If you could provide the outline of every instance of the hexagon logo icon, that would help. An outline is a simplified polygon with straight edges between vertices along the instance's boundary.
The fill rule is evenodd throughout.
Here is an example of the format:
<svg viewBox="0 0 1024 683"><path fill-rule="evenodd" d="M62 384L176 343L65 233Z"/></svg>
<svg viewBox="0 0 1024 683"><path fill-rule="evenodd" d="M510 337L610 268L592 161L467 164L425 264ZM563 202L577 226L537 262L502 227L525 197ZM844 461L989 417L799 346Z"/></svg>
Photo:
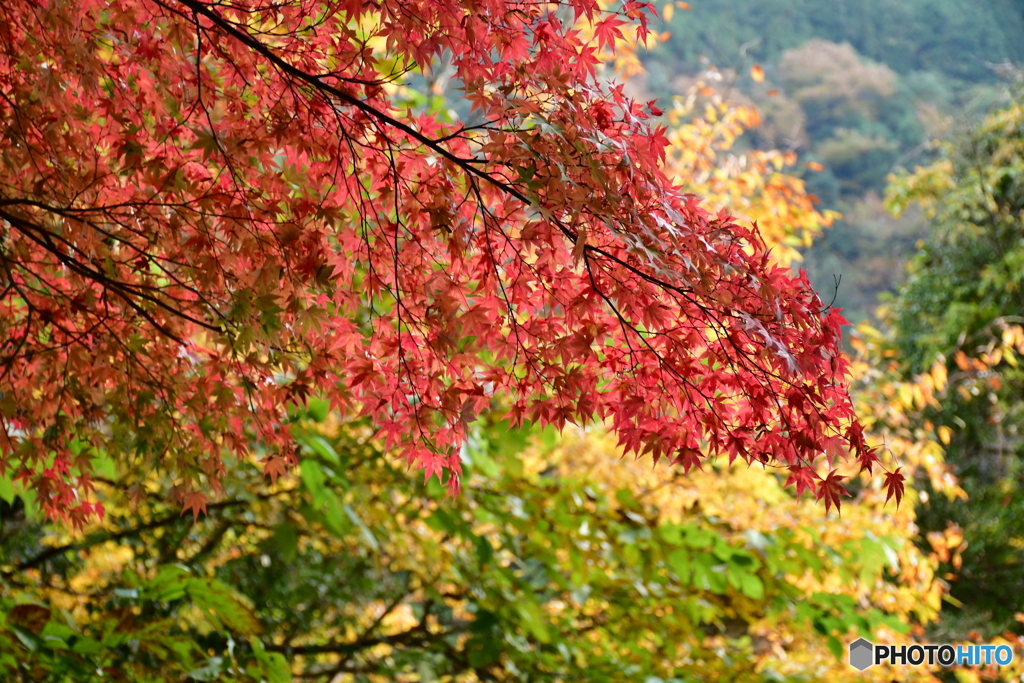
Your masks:
<svg viewBox="0 0 1024 683"><path fill-rule="evenodd" d="M863 638L858 638L849 645L849 664L861 672L873 665L873 644Z"/></svg>

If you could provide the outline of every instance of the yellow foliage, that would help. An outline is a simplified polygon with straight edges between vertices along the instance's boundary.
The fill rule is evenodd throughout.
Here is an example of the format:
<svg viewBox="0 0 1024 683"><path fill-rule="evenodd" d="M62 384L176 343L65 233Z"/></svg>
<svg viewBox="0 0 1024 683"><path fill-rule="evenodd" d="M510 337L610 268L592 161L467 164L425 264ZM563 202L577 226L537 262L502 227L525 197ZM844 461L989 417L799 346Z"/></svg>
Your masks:
<svg viewBox="0 0 1024 683"><path fill-rule="evenodd" d="M554 451L530 450L531 471L538 472L554 466L562 477L585 477L616 506L612 492L628 484L661 524L713 520L719 534L724 526L731 541L741 541L752 533L768 535L781 528L795 529L804 544L823 550L850 547L867 537L897 539L896 547L889 549L887 570L895 574L896 579L882 580L882 569L850 564L839 574L787 576L787 580L809 597L818 592L847 595L859 603L923 623L936 618L944 588L934 575L937 555L925 555L914 545L913 505L907 501L898 509L885 503L885 494L876 481L868 481L856 504L844 505L843 516L825 515L821 506L808 497L796 498L783 488L779 471L721 463L683 475L678 469L667 475L665 467L652 467L649 460L610 456L619 452L611 435L601 428L567 430ZM861 674L833 656L823 637L800 623L762 618L741 601L722 607L750 623L749 635L762 644L765 654L754 667L770 664L778 673L851 681L888 681L895 675L901 680L933 680L928 672L909 668L898 672L880 668ZM907 636L887 631L876 635L893 644L914 642Z"/></svg>
<svg viewBox="0 0 1024 683"><path fill-rule="evenodd" d="M797 156L791 152L754 150L740 155L731 151L738 138L746 131L761 124L758 113L752 108L731 105L716 95L706 102L700 117L693 116L702 85L698 84L668 112L669 132L668 168L687 191L704 198L707 208L713 211L723 209L756 226L765 242L774 247L773 255L778 264L789 265L801 259L798 248L806 247L839 216L834 211L818 211L815 198L807 193L802 179L781 172L797 163Z"/></svg>
<svg viewBox="0 0 1024 683"><path fill-rule="evenodd" d="M725 525L736 536L785 528L801 530L807 543L826 548L844 547L868 537L897 539L888 558L889 578L852 566L825 576L793 576L787 578L808 596L818 592L848 595L860 604L898 615L904 622L925 624L937 618L947 585L934 573L940 561L957 561L966 544L955 526L930 541L932 552L924 552L915 545L915 492L909 489L901 507L888 503L881 478L849 468L843 474L862 483L854 504L845 505L842 518L827 514L815 500L796 498L783 487L780 473L751 467L719 465L686 474L640 461L609 457L618 451L609 434L599 427L568 432L554 453L531 452L529 470L539 472L555 464L562 476L585 476L610 490L628 484L656 512L660 522L702 519ZM819 211L801 179L783 173L798 162L795 154L776 150L735 153L732 148L744 132L761 124L756 109L729 104L704 82L697 82L685 97L677 99L667 113L668 167L685 190L703 198L711 210L723 209L755 224L779 263L788 265L800 260L799 252L839 216L835 212ZM966 496L943 461L942 444L950 441L949 429L920 425L910 417L936 402L949 381L942 361L909 382L897 382L884 356L878 331L864 327L853 345L858 354L851 362L859 415L869 431L869 443L886 452L887 468L901 467L911 483L917 472L929 478L935 490L953 498ZM926 669L875 667L861 674L836 658L821 635L792 623L771 623L747 613L751 637L768 644L755 669L769 658L777 672L833 680L935 680ZM1024 353L1024 331L1006 330L1003 354ZM887 643L914 643L914 635L887 632L875 634ZM635 45L626 44L616 49L635 60ZM884 87L886 73L867 72L878 77L869 85ZM751 70L754 80L763 80L763 69ZM621 75L636 74L634 61ZM742 603L729 607L742 613Z"/></svg>

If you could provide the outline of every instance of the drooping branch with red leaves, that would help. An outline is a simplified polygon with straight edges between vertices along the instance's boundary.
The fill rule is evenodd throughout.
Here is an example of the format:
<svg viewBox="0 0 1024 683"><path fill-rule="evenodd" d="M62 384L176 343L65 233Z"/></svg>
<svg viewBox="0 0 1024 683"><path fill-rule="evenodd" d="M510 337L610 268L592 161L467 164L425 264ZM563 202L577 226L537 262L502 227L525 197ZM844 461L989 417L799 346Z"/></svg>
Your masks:
<svg viewBox="0 0 1024 683"><path fill-rule="evenodd" d="M182 504L199 511L223 469L222 458L260 448L272 476L295 460L287 411L316 394L339 410L372 414L386 440L411 464L459 489L459 448L474 417L498 398L510 405L512 418L556 425L606 420L628 451L691 466L717 454L788 467L814 492L822 481L808 472L820 455L872 462L847 394L838 313L824 308L807 281L773 264L756 231L706 211L663 173L665 137L652 105L637 103L601 78L597 52L628 28L644 35L649 4L629 1L609 9L589 0L549 4L508 1L137 0L10 0L0 8L0 468L13 468L52 516L81 520L90 513L91 458L99 451L127 454L179 476ZM446 62L472 110L462 123L407 107L399 94L404 81Z"/></svg>

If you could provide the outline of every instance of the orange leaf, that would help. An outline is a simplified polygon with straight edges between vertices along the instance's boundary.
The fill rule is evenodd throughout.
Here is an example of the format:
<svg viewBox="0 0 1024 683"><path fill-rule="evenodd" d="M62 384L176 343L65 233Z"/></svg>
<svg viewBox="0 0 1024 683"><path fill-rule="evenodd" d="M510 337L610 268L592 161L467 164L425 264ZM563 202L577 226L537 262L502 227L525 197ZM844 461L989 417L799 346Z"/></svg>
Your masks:
<svg viewBox="0 0 1024 683"><path fill-rule="evenodd" d="M779 94L779 90L777 89L769 89L766 94L769 96L775 96Z"/></svg>
<svg viewBox="0 0 1024 683"><path fill-rule="evenodd" d="M287 464L284 458L280 457L270 457L264 463L264 475L271 478L272 483L276 483L278 477L284 475L287 470Z"/></svg>
<svg viewBox="0 0 1024 683"><path fill-rule="evenodd" d="M809 161L806 165L810 170L819 171L823 171L825 167L821 163L813 161Z"/></svg>
<svg viewBox="0 0 1024 683"><path fill-rule="evenodd" d="M751 68L750 73L752 78L755 82L759 83L763 82L765 78L765 74L763 68L759 65L755 65Z"/></svg>
<svg viewBox="0 0 1024 683"><path fill-rule="evenodd" d="M200 513L205 514L207 509L207 498L204 493L196 491L187 493L183 496L183 502L181 515L188 511L192 512L195 521Z"/></svg>

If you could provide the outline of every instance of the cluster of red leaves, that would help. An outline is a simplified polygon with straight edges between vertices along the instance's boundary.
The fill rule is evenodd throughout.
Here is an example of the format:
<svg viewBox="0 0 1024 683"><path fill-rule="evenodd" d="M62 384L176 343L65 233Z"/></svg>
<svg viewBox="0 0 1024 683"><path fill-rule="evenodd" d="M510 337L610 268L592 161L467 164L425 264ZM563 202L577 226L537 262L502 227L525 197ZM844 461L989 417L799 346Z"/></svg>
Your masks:
<svg viewBox="0 0 1024 683"><path fill-rule="evenodd" d="M274 475L294 460L286 410L313 395L325 395L336 409L371 414L408 463L459 488L459 450L469 422L499 394L512 403L512 417L556 425L608 419L627 450L693 464L710 454L806 469L824 452L850 451L871 463L845 387L847 363L839 352L841 316L825 311L806 279L773 265L756 232L709 213L663 174L664 130L651 124L652 111L599 80L597 52L630 25L643 36L648 5L628 0L607 11L594 0L570 0L562 6L507 0L271 0L11 0L0 8L0 468L16 467L51 514L79 519L93 511L77 497L90 488L90 458L102 449L129 454L178 476L183 503L195 511L195 491L217 483L225 454L243 454L259 442ZM396 107L391 82L443 62L449 64L474 111L464 125ZM831 487L809 479L806 486L838 504ZM576 27L596 23L592 45Z"/></svg>

